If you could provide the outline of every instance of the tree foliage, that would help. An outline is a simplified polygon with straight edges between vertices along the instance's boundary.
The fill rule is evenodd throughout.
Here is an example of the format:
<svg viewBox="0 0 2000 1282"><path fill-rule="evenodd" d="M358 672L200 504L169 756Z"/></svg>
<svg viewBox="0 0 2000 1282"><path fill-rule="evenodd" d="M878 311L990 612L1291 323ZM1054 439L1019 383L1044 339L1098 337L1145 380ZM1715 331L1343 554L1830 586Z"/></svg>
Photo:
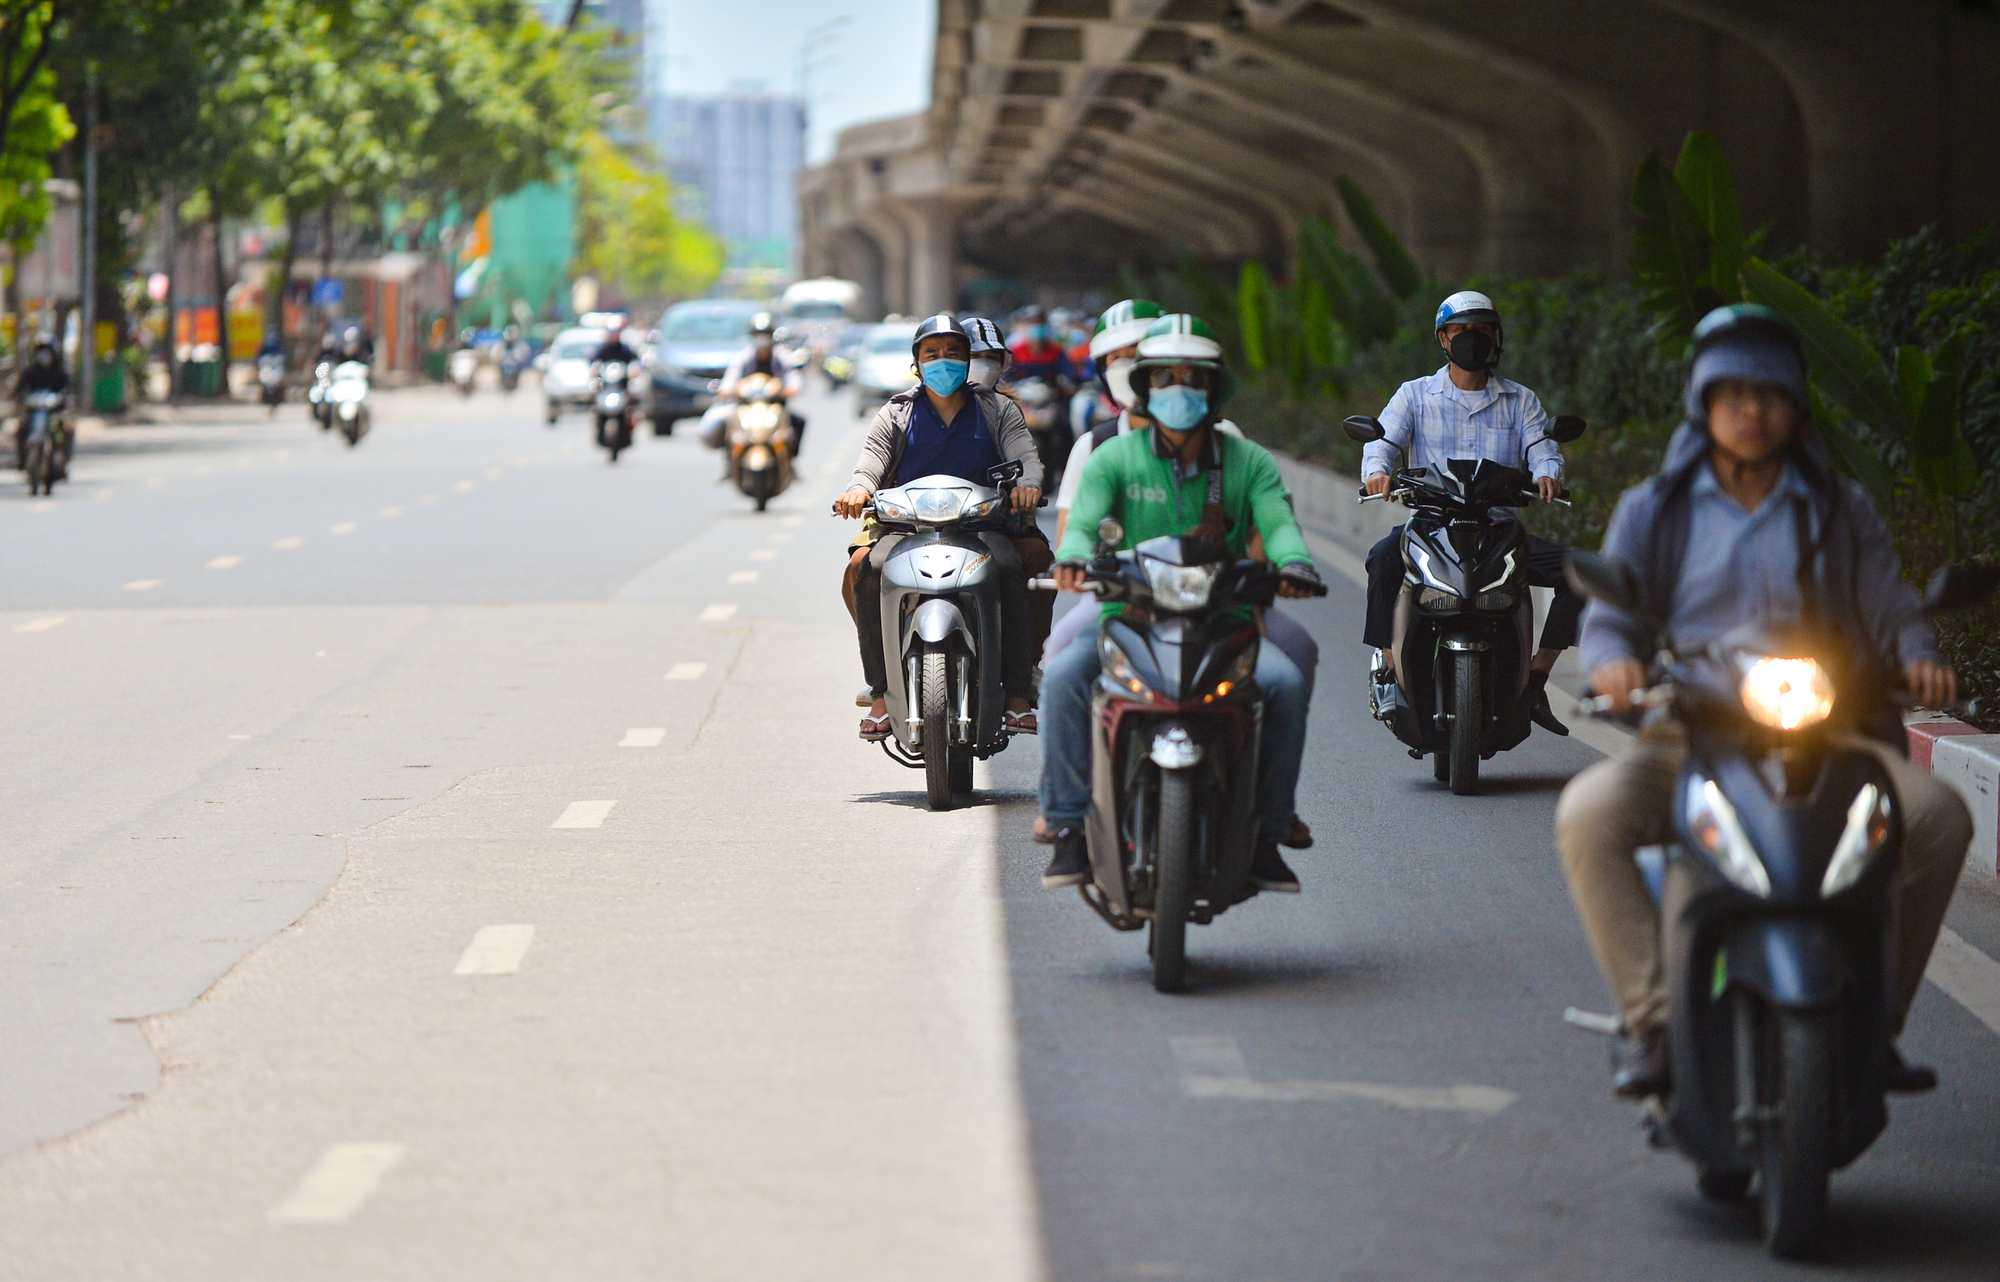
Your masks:
<svg viewBox="0 0 2000 1282"><path fill-rule="evenodd" d="M578 247L575 273L596 277L612 296L627 300L656 302L699 294L719 276L724 257L721 245L705 231L675 216L671 187L661 175L643 170L602 134L587 134L576 175Z"/></svg>

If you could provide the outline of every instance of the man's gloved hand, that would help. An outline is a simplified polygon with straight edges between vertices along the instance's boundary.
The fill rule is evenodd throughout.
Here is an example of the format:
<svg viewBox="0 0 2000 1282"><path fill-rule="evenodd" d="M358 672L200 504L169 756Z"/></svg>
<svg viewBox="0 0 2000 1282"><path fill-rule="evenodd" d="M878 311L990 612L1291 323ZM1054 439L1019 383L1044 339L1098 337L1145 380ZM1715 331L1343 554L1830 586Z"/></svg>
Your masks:
<svg viewBox="0 0 2000 1282"><path fill-rule="evenodd" d="M1313 566L1306 562L1294 562L1280 568L1279 596L1290 598L1322 597L1327 594L1328 588Z"/></svg>
<svg viewBox="0 0 2000 1282"><path fill-rule="evenodd" d="M1064 560L1056 562L1052 569L1052 575L1061 590L1075 592L1085 591L1087 561L1079 560Z"/></svg>

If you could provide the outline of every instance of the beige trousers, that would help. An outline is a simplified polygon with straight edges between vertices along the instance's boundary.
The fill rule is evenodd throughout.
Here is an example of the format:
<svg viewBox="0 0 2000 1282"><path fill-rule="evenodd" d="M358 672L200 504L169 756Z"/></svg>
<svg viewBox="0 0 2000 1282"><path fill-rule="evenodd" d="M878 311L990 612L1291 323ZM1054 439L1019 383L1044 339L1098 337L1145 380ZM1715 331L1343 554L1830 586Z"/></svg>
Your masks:
<svg viewBox="0 0 2000 1282"><path fill-rule="evenodd" d="M1638 847L1670 840L1672 795L1686 752L1686 737L1680 726L1669 723L1647 729L1630 749L1581 772L1565 788L1556 811L1556 838L1567 881L1594 955L1611 988L1628 1030L1641 1035L1662 1023L1668 1014L1657 911L1633 856ZM1885 765L1900 805L1904 829L1900 937L1893 1022L1899 1034L1924 973L1970 844L1973 826L1961 797L1880 742L1849 736L1841 744L1871 752Z"/></svg>

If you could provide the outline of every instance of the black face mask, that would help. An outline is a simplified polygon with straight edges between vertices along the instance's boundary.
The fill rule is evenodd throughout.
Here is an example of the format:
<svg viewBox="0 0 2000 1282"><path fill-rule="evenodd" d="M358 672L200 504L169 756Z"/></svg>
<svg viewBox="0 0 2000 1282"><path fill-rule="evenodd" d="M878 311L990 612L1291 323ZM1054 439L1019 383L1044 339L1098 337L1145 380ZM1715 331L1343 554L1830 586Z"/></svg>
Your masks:
<svg viewBox="0 0 2000 1282"><path fill-rule="evenodd" d="M1493 367L1496 348L1494 337L1478 329L1468 329L1451 338L1449 346L1449 359L1452 364L1465 371L1475 373L1485 372Z"/></svg>

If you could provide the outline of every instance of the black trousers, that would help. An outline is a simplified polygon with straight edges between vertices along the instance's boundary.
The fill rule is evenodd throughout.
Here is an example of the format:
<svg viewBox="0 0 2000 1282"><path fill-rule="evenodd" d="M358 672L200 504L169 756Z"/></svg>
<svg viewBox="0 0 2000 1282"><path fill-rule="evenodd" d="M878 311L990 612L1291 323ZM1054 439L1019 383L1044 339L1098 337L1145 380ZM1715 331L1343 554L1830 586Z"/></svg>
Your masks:
<svg viewBox="0 0 2000 1282"><path fill-rule="evenodd" d="M1002 681L1009 698L1033 699L1032 670L1038 651L1026 585L1029 575L1013 540L995 530L979 534L993 560L999 577L1002 629L1001 647ZM864 676L871 690L878 694L888 688L881 611L881 569L905 536L889 532L875 541L855 580L856 625Z"/></svg>
<svg viewBox="0 0 2000 1282"><path fill-rule="evenodd" d="M1554 589L1554 598L1544 623L1540 648L1561 650L1575 645L1584 599L1570 587L1564 573L1566 548L1531 534L1528 539L1527 571L1530 585ZM1368 599L1363 641L1373 648L1387 648L1392 644L1395 613L1404 571L1399 545L1404 526L1399 525L1373 547L1367 557Z"/></svg>

